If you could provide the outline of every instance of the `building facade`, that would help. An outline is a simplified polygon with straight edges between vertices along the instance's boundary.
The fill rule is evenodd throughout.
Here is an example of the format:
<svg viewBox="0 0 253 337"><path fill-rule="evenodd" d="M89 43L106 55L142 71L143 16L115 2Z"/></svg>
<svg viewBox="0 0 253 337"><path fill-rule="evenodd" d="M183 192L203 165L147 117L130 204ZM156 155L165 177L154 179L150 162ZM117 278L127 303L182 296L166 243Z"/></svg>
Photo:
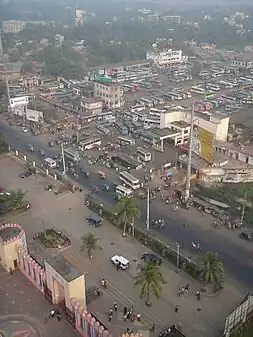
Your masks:
<svg viewBox="0 0 253 337"><path fill-rule="evenodd" d="M152 51L148 51L146 54L146 59L148 60L152 60L154 66L162 66L164 67L169 66L175 64L179 64L187 61L187 57L182 55L182 50L178 50L168 49L164 51L158 51L156 50Z"/></svg>
<svg viewBox="0 0 253 337"><path fill-rule="evenodd" d="M81 104L81 108L83 112L85 112L89 114L94 114L101 113L102 111L102 102L103 101L92 98L82 98Z"/></svg>
<svg viewBox="0 0 253 337"><path fill-rule="evenodd" d="M107 107L112 109L119 108L122 106L121 91L121 86L117 84L105 83L95 82L94 85L94 97L99 98L100 98L105 105Z"/></svg>
<svg viewBox="0 0 253 337"><path fill-rule="evenodd" d="M234 57L230 62L231 66L236 66L238 68L250 69L253 68L253 56L249 57L240 56L238 57Z"/></svg>
<svg viewBox="0 0 253 337"><path fill-rule="evenodd" d="M3 32L7 34L10 33L17 33L23 30L27 24L37 24L44 25L47 23L44 21L22 21L14 20L10 20L8 21L2 21L2 28Z"/></svg>
<svg viewBox="0 0 253 337"><path fill-rule="evenodd" d="M55 37L55 46L58 47L62 46L64 42L64 36L63 36L60 34L56 34Z"/></svg>

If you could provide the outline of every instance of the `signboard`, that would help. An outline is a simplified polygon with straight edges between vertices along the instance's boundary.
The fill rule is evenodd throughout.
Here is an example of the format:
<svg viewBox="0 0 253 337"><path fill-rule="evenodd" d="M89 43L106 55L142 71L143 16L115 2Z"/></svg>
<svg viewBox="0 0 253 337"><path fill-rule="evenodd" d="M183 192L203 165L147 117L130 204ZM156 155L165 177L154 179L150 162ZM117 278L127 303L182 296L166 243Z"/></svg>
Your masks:
<svg viewBox="0 0 253 337"><path fill-rule="evenodd" d="M21 96L23 97L19 97L11 98L10 101L10 107L13 108L25 106L27 106L29 102L29 100L28 96Z"/></svg>
<svg viewBox="0 0 253 337"><path fill-rule="evenodd" d="M192 151L200 156L208 162L208 163L212 164L213 162L213 150L214 134L196 125L195 124L193 128L192 143Z"/></svg>

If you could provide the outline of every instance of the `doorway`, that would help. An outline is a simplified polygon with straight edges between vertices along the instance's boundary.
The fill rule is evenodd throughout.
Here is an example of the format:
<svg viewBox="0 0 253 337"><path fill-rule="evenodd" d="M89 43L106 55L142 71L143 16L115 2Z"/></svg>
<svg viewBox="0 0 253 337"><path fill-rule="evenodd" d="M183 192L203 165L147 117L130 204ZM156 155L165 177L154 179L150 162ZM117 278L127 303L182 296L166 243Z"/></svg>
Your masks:
<svg viewBox="0 0 253 337"><path fill-rule="evenodd" d="M18 263L16 258L13 262L14 266L15 271L18 267Z"/></svg>

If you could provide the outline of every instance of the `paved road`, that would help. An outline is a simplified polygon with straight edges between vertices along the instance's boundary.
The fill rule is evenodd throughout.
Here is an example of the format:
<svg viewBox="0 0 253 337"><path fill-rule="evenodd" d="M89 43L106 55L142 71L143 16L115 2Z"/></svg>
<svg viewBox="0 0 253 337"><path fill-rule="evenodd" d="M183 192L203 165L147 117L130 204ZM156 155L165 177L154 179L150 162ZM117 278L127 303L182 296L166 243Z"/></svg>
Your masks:
<svg viewBox="0 0 253 337"><path fill-rule="evenodd" d="M205 251L217 251L225 263L227 276L234 278L241 283L248 289L252 289L253 287L252 281L253 277L253 266L249 264L249 257L252 251L249 251L249 245L245 241L245 248L243 245L239 245L235 240L228 240L216 233L210 231L208 232L199 229L194 226L194 218L189 217L189 220L182 220L176 213L167 211L166 208L161 209L153 205L151 208L151 219L164 218L167 224L162 233L173 243L180 242L184 242L186 246L190 246L191 242L198 242ZM35 137L29 134L25 134L21 131L6 124L3 122L0 126L0 132L4 134L10 143L23 152L27 152L26 145L29 143L33 144L37 149L44 149L47 155L54 155L60 149L49 148L44 140L44 143L40 137ZM95 173L91 173L90 179L80 177L79 183L91 190L94 184L100 184L97 175ZM112 196L111 194L110 198L108 192L99 192L99 197L106 203L114 203ZM145 203L141 203L141 221L144 227L146 212ZM38 155L38 151L35 155L37 160L42 162L44 160ZM85 170L91 171L91 166L87 167L81 167ZM187 224L186 228L182 229L182 221ZM110 184L114 182L107 182Z"/></svg>

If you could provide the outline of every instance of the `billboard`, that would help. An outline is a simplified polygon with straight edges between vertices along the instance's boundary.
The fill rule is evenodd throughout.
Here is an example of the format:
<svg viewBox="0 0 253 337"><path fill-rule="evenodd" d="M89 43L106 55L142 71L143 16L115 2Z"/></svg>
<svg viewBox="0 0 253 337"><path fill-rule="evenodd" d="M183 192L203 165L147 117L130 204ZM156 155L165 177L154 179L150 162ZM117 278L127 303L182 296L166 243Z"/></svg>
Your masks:
<svg viewBox="0 0 253 337"><path fill-rule="evenodd" d="M11 98L10 101L10 107L13 108L27 106L29 102L29 100L28 96L21 96L23 97L19 97Z"/></svg>
<svg viewBox="0 0 253 337"><path fill-rule="evenodd" d="M192 151L200 156L204 159L209 163L212 164L213 162L213 150L214 134L207 130L196 125L193 126L192 145Z"/></svg>

